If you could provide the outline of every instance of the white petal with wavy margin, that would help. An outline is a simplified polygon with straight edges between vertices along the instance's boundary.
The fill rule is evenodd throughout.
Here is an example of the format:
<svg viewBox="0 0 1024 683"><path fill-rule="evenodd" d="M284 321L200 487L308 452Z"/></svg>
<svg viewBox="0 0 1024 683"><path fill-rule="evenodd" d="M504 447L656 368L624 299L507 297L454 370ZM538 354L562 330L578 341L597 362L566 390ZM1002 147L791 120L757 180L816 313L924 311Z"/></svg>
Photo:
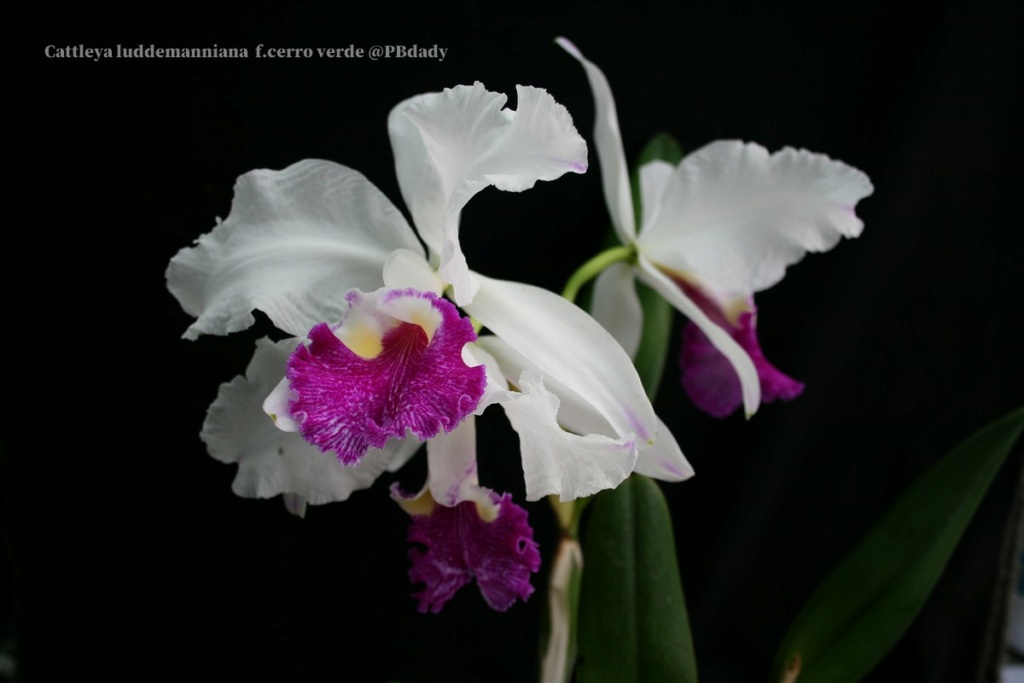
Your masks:
<svg viewBox="0 0 1024 683"><path fill-rule="evenodd" d="M318 448L306 442L296 433L279 430L263 411L263 400L285 372L287 358L299 340L289 339L275 343L265 338L257 341L256 350L245 374L221 385L217 398L210 407L201 434L211 456L221 462L238 464L238 472L231 488L238 496L250 498L267 498L282 494L290 494L291 509L299 510L298 500L314 505L345 500L356 490L366 488L394 461L404 462L421 445L415 437L393 441L383 450L372 449L356 467L344 466L331 454L321 453Z"/></svg>
<svg viewBox="0 0 1024 683"><path fill-rule="evenodd" d="M166 274L168 287L186 312L198 318L182 336L193 340L200 334L225 334L243 329L254 323L252 309L264 311L278 328L297 336L304 335L316 322L337 320L346 307L344 293L353 287L371 291L382 285L382 269L389 254L397 248L422 253L422 248L402 215L382 193L357 171L328 161L303 160L280 171L258 170L243 174L236 183L234 199L229 217L172 258Z"/></svg>
<svg viewBox="0 0 1024 683"><path fill-rule="evenodd" d="M546 495L557 494L562 501L572 500L618 486L632 471L637 459L637 448L632 434L616 439L597 434L578 435L562 430L555 418L559 407L558 397L545 388L540 373L534 370L526 370L517 382L522 393L513 393L501 404L520 439L527 500L534 501Z"/></svg>
<svg viewBox="0 0 1024 683"><path fill-rule="evenodd" d="M693 470L683 454L669 428L658 418L658 429L653 444L637 443L638 453L635 470L639 473L666 481L679 481L693 475ZM581 435L593 434L604 435L615 435L610 425L585 399L548 376L543 379L545 389L556 397L558 410L555 418L559 426L569 432ZM529 368L529 362L500 338L492 336L484 336L476 343L485 348L497 361L504 375L517 378Z"/></svg>
<svg viewBox="0 0 1024 683"><path fill-rule="evenodd" d="M567 111L542 89L517 85L517 110L505 109L506 95L488 91L479 82L471 86L459 86L435 93L416 96L399 104L390 112L388 126L392 141L399 184L419 233L439 262L441 278L453 285L455 301L462 306L472 298L468 270L459 241L459 219L461 210L472 196L489 185L505 191L520 191L531 188L538 180L552 180L568 172L583 173L587 167L586 144L577 132Z"/></svg>
<svg viewBox="0 0 1024 683"><path fill-rule="evenodd" d="M772 286L783 277L786 267L800 260L808 252L828 251L843 237L857 237L864 227L854 210L857 202L874 191L867 175L849 165L809 151L786 148L771 155L759 144L718 140L685 157L665 186L657 217L643 225L638 240L642 252L658 264L693 277L728 295L746 295Z"/></svg>

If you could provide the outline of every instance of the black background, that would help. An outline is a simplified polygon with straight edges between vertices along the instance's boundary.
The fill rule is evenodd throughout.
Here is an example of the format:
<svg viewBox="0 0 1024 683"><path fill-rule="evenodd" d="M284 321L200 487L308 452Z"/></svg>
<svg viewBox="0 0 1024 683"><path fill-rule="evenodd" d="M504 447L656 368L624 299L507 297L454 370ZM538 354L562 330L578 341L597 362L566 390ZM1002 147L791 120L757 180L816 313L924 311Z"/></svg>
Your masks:
<svg viewBox="0 0 1024 683"><path fill-rule="evenodd" d="M735 138L826 153L867 171L877 190L857 208L866 225L863 236L794 266L782 283L758 296L760 340L770 360L809 386L792 404L764 406L753 420L707 418L688 403L671 371L656 404L699 474L692 481L663 487L675 515L678 550L702 681L764 681L782 634L815 584L905 486L956 441L1022 402L1021 229L1022 12L1019 4L938 3L909 14L882 3L791 3L773 7L735 1L652 8L595 3L577 8L517 3L470 8L334 4L298 10L284 3L251 2L237 15L180 5L44 7L38 47L42 135L10 129L9 144L39 145L37 210L28 218L7 217L8 413L4 428L10 595L5 595L27 680L48 680L55 669L114 680L524 681L533 678L548 563L534 580L539 592L504 615L488 611L474 586L464 588L440 615L420 615L408 593L404 514L386 497L389 476L344 503L312 509L304 521L289 517L279 500L241 500L229 491L235 469L209 459L197 434L219 384L242 372L265 325L225 338L179 339L190 320L164 288L169 257L228 214L235 177L254 168L281 168L304 157L328 158L360 170L401 208L384 121L391 106L414 94L477 80L515 100L516 83L544 87L569 109L582 135L591 141L593 106L583 70L552 41L564 34L606 72L617 100L627 156L664 129L690 151L714 139ZM464 211L462 237L471 267L490 276L522 280L559 290L575 267L598 250L607 225L594 149L590 170L514 195L485 190ZM870 677L869 681L970 681L984 660L998 562L1021 461L1005 466L931 600L904 640ZM46 58L45 47L151 45L166 47L247 47L248 59L102 60ZM255 59L257 45L302 48L414 44L449 48L445 60ZM515 436L497 409L480 425L483 482L523 497ZM556 537L550 511L541 503L528 506L547 562ZM413 486L423 474L420 462L399 475ZM32 201L13 189L9 207Z"/></svg>

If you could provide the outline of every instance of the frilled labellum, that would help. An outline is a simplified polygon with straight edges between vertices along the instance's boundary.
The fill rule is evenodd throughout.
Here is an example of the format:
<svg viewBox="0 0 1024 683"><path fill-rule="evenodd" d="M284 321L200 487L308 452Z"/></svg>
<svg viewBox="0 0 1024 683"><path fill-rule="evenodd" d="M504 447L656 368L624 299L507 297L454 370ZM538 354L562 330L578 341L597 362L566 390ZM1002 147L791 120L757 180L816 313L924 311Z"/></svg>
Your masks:
<svg viewBox="0 0 1024 683"><path fill-rule="evenodd" d="M691 321L684 327L679 359L683 387L696 406L713 417L723 418L733 413L743 402L740 378L730 362L699 327ZM697 287L680 278L675 281L681 288L705 313L712 322L725 330L749 356L756 370L763 402L794 399L802 393L804 385L780 371L766 359L757 336L756 323L757 309L752 296L735 300L727 307L708 296Z"/></svg>
<svg viewBox="0 0 1024 683"><path fill-rule="evenodd" d="M309 333L309 344L299 345L288 361L286 380L265 402L265 408L283 429L296 428L305 440L325 451L334 451L343 463L356 464L371 447L382 448L390 438L404 438L410 432L422 441L453 429L477 407L487 381L483 366L468 367L461 356L464 345L477 339L471 324L451 303L433 293L410 289L382 290L367 294L354 289L346 295L349 307L339 325L317 324Z"/></svg>
<svg viewBox="0 0 1024 683"><path fill-rule="evenodd" d="M538 571L541 561L538 544L534 540L526 511L512 502L510 494L500 495L482 488L483 499L479 501L467 500L450 507L436 503L428 492L409 498L393 487L392 496L412 517L408 535L409 542L422 546L410 548L409 555L412 565L408 576L415 583L422 583L424 588L412 596L419 601L418 611L438 613L459 589L474 578L487 604L494 610L506 612L518 599L525 600L534 592L529 575Z"/></svg>

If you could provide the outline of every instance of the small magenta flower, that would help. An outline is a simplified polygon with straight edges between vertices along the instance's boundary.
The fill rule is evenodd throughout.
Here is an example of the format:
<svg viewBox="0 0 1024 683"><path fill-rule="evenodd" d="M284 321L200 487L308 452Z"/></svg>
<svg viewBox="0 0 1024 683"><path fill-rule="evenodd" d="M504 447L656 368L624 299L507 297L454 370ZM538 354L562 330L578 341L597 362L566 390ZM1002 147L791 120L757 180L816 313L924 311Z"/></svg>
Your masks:
<svg viewBox="0 0 1024 683"><path fill-rule="evenodd" d="M873 187L864 172L823 155L788 147L771 155L759 144L717 140L684 157L676 167L659 160L644 165L639 172L642 217L637 225L615 105L606 76L569 41L559 37L556 42L583 65L593 92L596 112L594 138L601 167L604 195L619 240L635 249L635 264L617 263L603 272L595 283L594 316L604 324L632 356L639 345L643 317L633 281L641 279L690 320L684 330L681 360L684 387L696 405L713 416L726 417L742 404L749 417L763 401L795 398L804 387L779 371L765 359L756 336L757 309L752 295L781 281L787 267L808 253L830 250L843 237L858 237L864 226L855 213L856 202L872 193Z"/></svg>

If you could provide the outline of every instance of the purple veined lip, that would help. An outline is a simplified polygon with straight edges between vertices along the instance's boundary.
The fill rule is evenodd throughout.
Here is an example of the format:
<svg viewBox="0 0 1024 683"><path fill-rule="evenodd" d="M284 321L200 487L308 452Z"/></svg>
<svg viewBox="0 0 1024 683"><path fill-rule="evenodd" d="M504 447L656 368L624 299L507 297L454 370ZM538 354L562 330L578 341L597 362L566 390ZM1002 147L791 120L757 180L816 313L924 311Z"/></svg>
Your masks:
<svg viewBox="0 0 1024 683"><path fill-rule="evenodd" d="M344 464L356 464L371 447L382 448L390 438L403 438L410 432L422 440L453 429L476 408L487 382L483 366L468 367L461 356L464 345L477 339L470 320L461 316L453 304L431 292L404 289L378 291L367 294L354 289L346 295L350 306L338 325L318 324L309 331L309 344L299 345L289 359L287 377L291 394L289 408L292 418L299 423L302 437L325 452L333 450Z"/></svg>
<svg viewBox="0 0 1024 683"><path fill-rule="evenodd" d="M734 412L742 403L742 390L739 378L728 360L693 322L688 322L684 328L679 360L682 373L682 385L696 406L713 417L724 418ZM755 321L757 309L741 313L735 327L724 328L750 357L758 374L763 402L794 399L802 393L804 384L793 379L780 371L765 358L757 337Z"/></svg>
<svg viewBox="0 0 1024 683"><path fill-rule="evenodd" d="M694 322L690 321L684 326L679 359L683 388L696 406L713 417L724 418L733 413L743 402L741 382L732 365ZM759 379L762 402L794 399L802 393L804 384L793 379L780 371L766 359L759 342L756 329L757 308L751 295L742 304L725 308L699 286L676 273L671 273L670 277L697 306L716 324L728 333L751 358Z"/></svg>
<svg viewBox="0 0 1024 683"><path fill-rule="evenodd" d="M501 495L485 490L492 508L467 500L449 508L435 503L430 498L424 506L419 499L406 507L412 519L408 532L408 541L423 546L410 548L409 555L412 564L409 573L412 583L422 583L425 587L413 595L419 602L418 611L438 613L460 588L474 579L488 605L498 611L507 611L517 599L526 600L534 592L529 577L539 569L541 562L538 544L534 540L526 511L512 502L510 493ZM393 490L393 495L402 496Z"/></svg>

